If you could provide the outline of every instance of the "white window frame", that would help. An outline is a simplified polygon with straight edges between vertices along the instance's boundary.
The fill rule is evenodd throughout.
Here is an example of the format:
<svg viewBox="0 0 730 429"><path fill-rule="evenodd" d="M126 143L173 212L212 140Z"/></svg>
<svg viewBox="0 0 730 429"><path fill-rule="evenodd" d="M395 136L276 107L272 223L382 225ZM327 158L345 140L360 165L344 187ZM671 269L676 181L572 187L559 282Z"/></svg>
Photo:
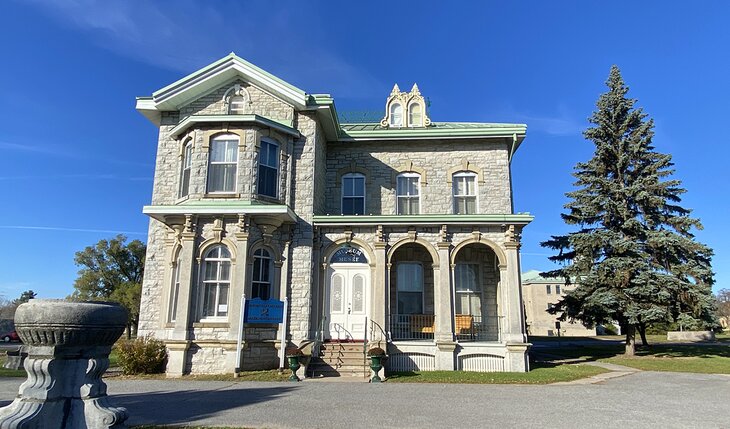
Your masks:
<svg viewBox="0 0 730 429"><path fill-rule="evenodd" d="M396 176L396 213L399 215L416 215L421 214L421 187L420 174L411 172L402 173ZM402 179L411 179L416 177L417 181L417 194L415 195L406 194L404 195L399 194L399 188L400 190L399 181ZM417 209L417 213L402 213L400 209L401 205L400 202L402 198L407 201L415 199L418 201ZM406 187L407 192L410 187Z"/></svg>
<svg viewBox="0 0 730 429"><path fill-rule="evenodd" d="M454 290L456 295L463 294L461 295L478 296L480 303L479 314L475 314L475 309L472 308L472 300L468 298L468 313L458 313L461 314L465 314L482 317L482 308L484 304L484 288L481 279L480 263L472 262L456 262L454 269ZM472 266L475 274L476 289L459 289L457 271L459 266Z"/></svg>
<svg viewBox="0 0 730 429"><path fill-rule="evenodd" d="M419 314L425 314L425 273L423 265L421 262L409 261L403 261L396 264L396 310L398 315ZM416 293L419 291L405 290L401 290L401 283L403 282L398 281L399 277L399 272L402 267L411 265L420 267L421 273L420 279L421 281L420 287L421 301L421 313L401 313L398 307L399 295L402 293Z"/></svg>
<svg viewBox="0 0 730 429"><path fill-rule="evenodd" d="M453 209L455 214L475 214L479 213L479 207L478 176L476 173L467 171L462 171L453 174L452 179L452 187ZM474 193L472 194L457 194L458 190L457 182L460 180L465 180L470 177L473 181L474 187L473 185ZM474 198L474 213L461 213L459 210L459 199ZM466 204L464 206L466 209Z"/></svg>
<svg viewBox="0 0 730 429"><path fill-rule="evenodd" d="M206 188L206 193L211 194L232 194L237 192L239 148L240 142L240 136L233 134L226 134L224 135L218 135L212 138L210 142L210 147L208 153L208 170ZM212 166L230 165L234 166L233 183L233 190L211 190L211 178ZM231 161L212 161L213 147L215 144L220 142L234 142L236 150L235 160Z"/></svg>
<svg viewBox="0 0 730 429"><path fill-rule="evenodd" d="M273 286L274 282L274 260L270 251L265 248L260 248L253 252L253 262L254 266L252 271L251 294L251 299L259 297L254 292L256 286L266 286L268 290L268 299L274 298L273 294L274 290ZM264 259L269 261L268 268L268 281L264 281L264 271L262 266L259 266L259 278L255 278L256 264L262 264Z"/></svg>
<svg viewBox="0 0 730 429"><path fill-rule="evenodd" d="M422 127L424 122L424 110L423 105L419 102L414 102L408 105L408 127ZM412 110L414 106L418 106L420 109L420 119L416 122L413 121L413 117Z"/></svg>
<svg viewBox="0 0 730 429"><path fill-rule="evenodd" d="M548 284L546 286L546 293L547 295L551 295L552 293L552 286Z"/></svg>
<svg viewBox="0 0 730 429"><path fill-rule="evenodd" d="M366 211L366 186L367 184L365 175L361 173L349 173L342 175L340 182L341 192L341 213L344 215L364 215ZM363 182L363 192L362 196L357 195L345 196L345 179L354 179L357 178L361 178ZM350 213L346 214L344 209L345 203L344 205L345 198L352 199L362 199L362 204L363 210L361 214L357 213Z"/></svg>
<svg viewBox="0 0 730 429"><path fill-rule="evenodd" d="M229 313L230 301L231 278L233 273L233 267L230 250L224 245L220 244L211 247L207 249L202 259L199 272L201 289L200 301L201 315L201 320L218 320L227 319ZM205 302L207 289L207 285L212 285L216 288L215 299L213 310L213 314L206 314ZM216 278L209 280L205 279L206 262L216 262ZM226 307L225 315L220 315L221 287L223 285L227 286ZM229 264L228 279L221 279L221 268L226 261ZM210 257L211 253L218 249L224 249L227 253L229 257Z"/></svg>
<svg viewBox="0 0 730 429"><path fill-rule="evenodd" d="M190 193L190 187L192 160L192 148L193 150L192 138L185 143L183 150L183 156L181 162L180 187L179 190L179 198L187 197ZM185 179L187 174L187 184Z"/></svg>
<svg viewBox="0 0 730 429"><path fill-rule="evenodd" d="M234 94L229 97L228 106L228 114L233 115L244 115L247 102L247 98L242 95L238 95Z"/></svg>
<svg viewBox="0 0 730 429"><path fill-rule="evenodd" d="M258 195L269 198L273 198L275 199L279 198L279 182L281 159L281 148L277 141L263 138L260 142L258 155L257 178L257 191ZM273 195L262 193L262 181L263 179L262 170L270 169L275 172L274 184L274 191ZM271 165L271 160L267 159L267 163L262 161L262 155L267 147L271 145L275 147L276 151L275 157L276 165Z"/></svg>
<svg viewBox="0 0 730 429"><path fill-rule="evenodd" d="M389 115L389 122L390 126L395 127L403 127L406 122L405 111L402 104L398 102L395 102L390 105L389 110L390 108ZM400 120L398 124L394 120L395 115L394 115L396 108L400 108Z"/></svg>

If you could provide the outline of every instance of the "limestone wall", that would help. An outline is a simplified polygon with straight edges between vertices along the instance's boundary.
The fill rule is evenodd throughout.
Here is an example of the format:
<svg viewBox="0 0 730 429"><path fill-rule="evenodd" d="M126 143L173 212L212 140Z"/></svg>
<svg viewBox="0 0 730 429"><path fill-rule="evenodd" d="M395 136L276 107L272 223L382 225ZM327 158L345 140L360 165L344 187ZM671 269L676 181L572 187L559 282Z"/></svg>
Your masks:
<svg viewBox="0 0 730 429"><path fill-rule="evenodd" d="M451 172L461 170L466 166L473 171L480 172L478 187L478 213L511 213L511 196L509 175L508 146L500 139L491 143L467 140L435 141L405 141L329 143L327 153L327 177L328 189L325 214L341 214L341 175L348 172L363 172L366 177L366 205L365 214L378 214L389 215L396 214L395 175L411 170L421 173L421 214L449 214L454 212L451 182Z"/></svg>

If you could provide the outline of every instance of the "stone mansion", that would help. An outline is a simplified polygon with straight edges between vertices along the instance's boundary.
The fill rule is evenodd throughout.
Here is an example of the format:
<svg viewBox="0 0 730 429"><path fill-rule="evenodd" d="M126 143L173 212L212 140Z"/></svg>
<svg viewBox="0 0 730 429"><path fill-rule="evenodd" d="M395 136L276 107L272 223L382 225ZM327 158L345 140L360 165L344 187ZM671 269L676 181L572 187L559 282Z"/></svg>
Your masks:
<svg viewBox="0 0 730 429"><path fill-rule="evenodd" d="M394 370L526 371L528 347L520 286L520 234L533 217L513 212L510 164L527 131L524 124L433 122L417 86L404 93L396 85L386 99L380 123L340 123L332 96L308 93L231 54L137 101L136 109L160 128L152 200L142 211L151 218L138 335L152 335L168 344L168 375L233 372L238 369L277 368L280 339L296 344L305 340L379 343L389 353L388 366ZM288 298L287 333L277 325L240 325L241 296L248 298ZM239 330L245 334L241 355L236 357Z"/></svg>

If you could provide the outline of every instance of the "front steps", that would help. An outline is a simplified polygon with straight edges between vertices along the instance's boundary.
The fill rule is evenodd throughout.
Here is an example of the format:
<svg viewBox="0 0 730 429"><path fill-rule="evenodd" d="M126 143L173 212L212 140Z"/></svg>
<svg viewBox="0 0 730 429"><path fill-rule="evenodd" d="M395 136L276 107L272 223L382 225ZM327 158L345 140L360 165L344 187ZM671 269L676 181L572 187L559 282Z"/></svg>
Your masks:
<svg viewBox="0 0 730 429"><path fill-rule="evenodd" d="M370 378L370 368L363 354L363 342L335 342L322 343L318 357L313 357L307 369L307 377L317 378L322 377L354 377L364 379Z"/></svg>

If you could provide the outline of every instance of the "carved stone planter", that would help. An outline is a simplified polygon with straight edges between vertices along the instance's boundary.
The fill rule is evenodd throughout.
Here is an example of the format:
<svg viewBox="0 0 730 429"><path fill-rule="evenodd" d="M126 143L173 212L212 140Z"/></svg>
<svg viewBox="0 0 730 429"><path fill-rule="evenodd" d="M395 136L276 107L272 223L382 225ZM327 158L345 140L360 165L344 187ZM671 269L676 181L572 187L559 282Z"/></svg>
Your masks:
<svg viewBox="0 0 730 429"><path fill-rule="evenodd" d="M98 302L70 302L59 300L32 300L18 307L15 314L16 330L27 348L28 355L23 365L29 376L20 387L18 396L11 404L0 409L0 428L84 428L93 429L124 428L127 417L126 409L109 407L106 386L101 378L109 365L108 357L112 346L122 333L127 323L127 311L117 304Z"/></svg>

